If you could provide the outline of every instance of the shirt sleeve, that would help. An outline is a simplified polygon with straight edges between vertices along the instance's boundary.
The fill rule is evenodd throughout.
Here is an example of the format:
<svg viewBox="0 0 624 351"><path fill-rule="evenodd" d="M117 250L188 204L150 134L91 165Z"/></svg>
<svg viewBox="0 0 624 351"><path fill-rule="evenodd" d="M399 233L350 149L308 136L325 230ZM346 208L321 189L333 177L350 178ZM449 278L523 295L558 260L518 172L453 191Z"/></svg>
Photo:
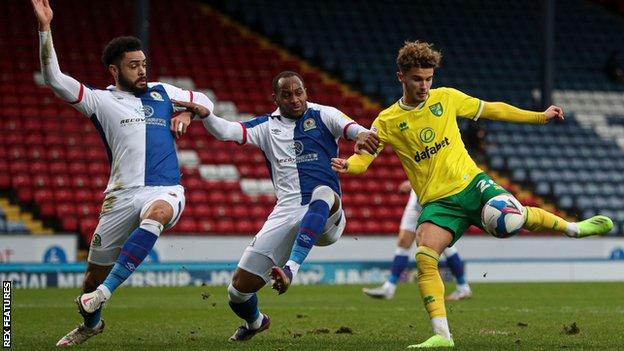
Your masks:
<svg viewBox="0 0 624 351"><path fill-rule="evenodd" d="M234 141L239 144L246 144L246 131L242 124L243 123L233 122L229 121L217 116L213 112L210 115L202 120L203 125L209 132L212 135L217 139L223 141Z"/></svg>
<svg viewBox="0 0 624 351"><path fill-rule="evenodd" d="M383 151L387 142L387 134L385 130L385 125L378 117L373 123L370 131L377 134L379 138L379 145L374 155L371 155L367 153L358 154L354 154L348 158L347 163L347 173L354 175L364 173L372 163L377 156Z"/></svg>
<svg viewBox="0 0 624 351"><path fill-rule="evenodd" d="M170 98L180 101L189 102L194 102L208 108L209 111L214 112L214 104L204 93L196 91L182 89L173 85L166 83L159 82L165 89Z"/></svg>
<svg viewBox="0 0 624 351"><path fill-rule="evenodd" d="M57 96L71 105L86 116L91 116L96 110L98 98L96 93L75 79L61 72L56 53L54 49L51 32L39 32L40 63L45 84L49 86Z"/></svg>
<svg viewBox="0 0 624 351"><path fill-rule="evenodd" d="M326 106L322 108L321 118L325 124L329 129L336 139L341 137L350 140L355 139L360 132L367 131L367 129L361 126L341 111L333 107L328 107Z"/></svg>
<svg viewBox="0 0 624 351"><path fill-rule="evenodd" d="M243 136L241 144L250 144L258 147L264 150L267 139L269 134L268 127L269 116L260 116L246 122L241 122L240 124L243 128Z"/></svg>
<svg viewBox="0 0 624 351"><path fill-rule="evenodd" d="M472 97L456 89L448 88L450 95L456 109L456 115L462 117L474 120L478 120L481 115L484 106L484 102L477 98Z"/></svg>

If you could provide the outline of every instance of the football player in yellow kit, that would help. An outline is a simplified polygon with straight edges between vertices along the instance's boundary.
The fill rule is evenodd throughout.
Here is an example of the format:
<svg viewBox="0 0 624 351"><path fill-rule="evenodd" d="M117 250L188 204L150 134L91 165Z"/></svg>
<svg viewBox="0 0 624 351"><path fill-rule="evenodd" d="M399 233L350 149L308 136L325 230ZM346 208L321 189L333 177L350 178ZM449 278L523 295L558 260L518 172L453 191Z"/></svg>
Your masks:
<svg viewBox="0 0 624 351"><path fill-rule="evenodd" d="M471 224L483 228L481 210L488 202L497 201L497 205L505 211L523 214L526 219L522 227L530 231L559 231L570 237L577 238L608 233L614 225L607 216L595 216L582 222L572 223L539 208L523 206L509 193L490 179L476 164L469 155L462 141L457 122L457 116L475 120L479 118L520 123L544 124L553 119L564 119L563 110L557 106L551 106L542 112L526 111L501 102L485 102L452 88L443 87L431 89L434 72L441 60L441 53L427 42L407 42L399 51L397 59L398 70L397 77L403 88L403 95L398 101L380 113L373 123L371 130L378 134L379 146L375 155L359 151L347 159L336 158L332 160L333 169L339 173L362 174L386 145L390 145L399 158L411 184L423 206L418 222L416 239L418 246L416 257L418 273L418 283L425 307L431 319L434 335L422 343L409 346L410 348L453 347L454 343L448 325L444 300L444 286L438 271L438 256L448 247L454 244ZM505 233L491 233L498 237L511 236L522 228L518 227Z"/></svg>

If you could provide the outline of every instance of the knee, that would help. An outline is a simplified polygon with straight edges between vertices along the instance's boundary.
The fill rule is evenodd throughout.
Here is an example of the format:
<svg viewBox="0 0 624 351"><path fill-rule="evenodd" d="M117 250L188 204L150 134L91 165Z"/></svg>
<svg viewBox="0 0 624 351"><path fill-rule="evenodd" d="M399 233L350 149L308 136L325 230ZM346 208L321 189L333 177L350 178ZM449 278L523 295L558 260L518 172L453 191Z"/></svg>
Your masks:
<svg viewBox="0 0 624 351"><path fill-rule="evenodd" d="M438 273L438 268L439 256L437 252L433 249L429 247L425 246L419 246L416 251L415 257L416 259L417 272L419 277L426 274L434 272Z"/></svg>
<svg viewBox="0 0 624 351"><path fill-rule="evenodd" d="M336 201L335 196L335 192L329 187L325 185L320 185L315 188L312 193L311 198L311 202L318 200L323 201L327 203L330 209L331 209Z"/></svg>
<svg viewBox="0 0 624 351"><path fill-rule="evenodd" d="M405 230L400 230L399 235L398 241L397 245L402 248L406 249L410 249L414 241L415 237L415 233Z"/></svg>
<svg viewBox="0 0 624 351"><path fill-rule="evenodd" d="M146 212L143 219L148 219L156 221L164 225L170 222L173 216L173 210L170 204L164 201L156 201Z"/></svg>
<svg viewBox="0 0 624 351"><path fill-rule="evenodd" d="M234 303L242 303L250 299L254 294L255 293L244 293L238 290L234 285L234 280L233 282L229 284L227 289L228 293L228 300Z"/></svg>

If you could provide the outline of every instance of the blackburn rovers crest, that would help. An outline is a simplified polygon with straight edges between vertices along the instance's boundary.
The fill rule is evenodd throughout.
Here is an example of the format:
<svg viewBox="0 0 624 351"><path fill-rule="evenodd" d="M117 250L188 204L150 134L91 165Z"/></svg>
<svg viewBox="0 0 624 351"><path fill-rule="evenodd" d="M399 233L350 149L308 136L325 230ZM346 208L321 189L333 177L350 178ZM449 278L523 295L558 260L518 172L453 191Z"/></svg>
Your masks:
<svg viewBox="0 0 624 351"><path fill-rule="evenodd" d="M153 91L150 94L153 100L161 101L165 101L164 100L162 96L159 92Z"/></svg>
<svg viewBox="0 0 624 351"><path fill-rule="evenodd" d="M436 103L436 104L429 106L429 109L435 116L440 117L443 113L443 108L440 102Z"/></svg>
<svg viewBox="0 0 624 351"><path fill-rule="evenodd" d="M307 131L316 128L316 121L313 119L315 118L307 118L303 123L303 127L304 131Z"/></svg>

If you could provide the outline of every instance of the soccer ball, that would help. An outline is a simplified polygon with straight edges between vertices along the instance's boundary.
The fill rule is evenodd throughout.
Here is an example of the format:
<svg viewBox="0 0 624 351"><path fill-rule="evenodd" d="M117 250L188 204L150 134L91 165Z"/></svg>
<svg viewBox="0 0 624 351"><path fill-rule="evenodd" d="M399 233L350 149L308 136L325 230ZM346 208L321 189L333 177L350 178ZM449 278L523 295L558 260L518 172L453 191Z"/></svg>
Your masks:
<svg viewBox="0 0 624 351"><path fill-rule="evenodd" d="M498 238L507 238L516 234L522 227L526 220L526 211L522 205L513 196L503 194L492 198L482 207L481 215L483 228L490 234Z"/></svg>

